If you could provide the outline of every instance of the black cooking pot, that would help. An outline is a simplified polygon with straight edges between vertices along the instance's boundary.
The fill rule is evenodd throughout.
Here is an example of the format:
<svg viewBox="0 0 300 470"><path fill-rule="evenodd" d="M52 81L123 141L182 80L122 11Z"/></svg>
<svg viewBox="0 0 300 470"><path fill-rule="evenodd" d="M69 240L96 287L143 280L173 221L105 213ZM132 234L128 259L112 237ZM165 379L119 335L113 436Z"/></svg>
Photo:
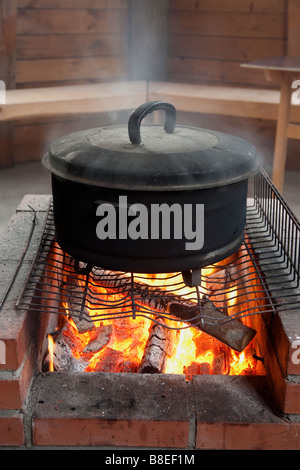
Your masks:
<svg viewBox="0 0 300 470"><path fill-rule="evenodd" d="M241 245L244 237L248 180L259 168L254 146L244 140L227 134L192 127L176 126L176 110L171 104L158 101L143 104L132 113L127 126L110 126L74 133L58 139L52 143L48 152L43 158L43 164L52 174L53 204L56 238L62 249L79 260L113 270L150 273L161 272L193 271L229 256ZM165 126L146 124L140 127L143 117L157 109L163 109L165 113Z"/></svg>

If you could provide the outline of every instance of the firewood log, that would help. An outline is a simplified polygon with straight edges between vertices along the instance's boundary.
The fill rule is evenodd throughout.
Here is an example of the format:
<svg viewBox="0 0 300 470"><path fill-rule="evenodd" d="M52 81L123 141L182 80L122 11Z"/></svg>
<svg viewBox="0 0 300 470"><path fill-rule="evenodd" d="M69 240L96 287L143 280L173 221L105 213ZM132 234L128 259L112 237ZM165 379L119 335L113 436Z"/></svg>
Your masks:
<svg viewBox="0 0 300 470"><path fill-rule="evenodd" d="M206 374L211 374L211 367L209 363L205 362L199 364L199 374L203 375Z"/></svg>
<svg viewBox="0 0 300 470"><path fill-rule="evenodd" d="M157 311L169 314L216 338L231 348L240 352L246 347L256 334L255 330L245 325L238 320L230 318L219 309L204 295L200 302L200 306L190 300L186 300L177 295L165 291L157 287L153 287L136 281L132 283L131 278L124 274L117 273L97 268L93 268L91 277L93 282L113 291L125 295L133 291L136 304L149 307Z"/></svg>
<svg viewBox="0 0 300 470"><path fill-rule="evenodd" d="M89 363L83 359L79 358L75 358L72 353L72 346L70 338L65 336L66 329L70 328L67 322L64 327L61 331L55 342L55 345L53 353L53 369L56 371L66 371L83 372ZM49 370L50 360L50 355L48 354L44 360L43 369L45 370Z"/></svg>
<svg viewBox="0 0 300 470"><path fill-rule="evenodd" d="M102 325L95 330L97 335L84 347L83 352L86 353L95 353L100 351L103 347L107 345L111 337L112 331L113 328L111 324L109 325Z"/></svg>
<svg viewBox="0 0 300 470"><path fill-rule="evenodd" d="M210 291L213 292L226 290L233 283L237 281L238 277L238 267L234 265L230 265L217 270L208 276L204 278L205 287L206 291Z"/></svg>
<svg viewBox="0 0 300 470"><path fill-rule="evenodd" d="M158 373L162 372L164 362L168 347L169 340L168 339L168 330L165 328L163 319L158 319L158 321L163 324L154 323L151 328L148 342L146 347L144 353L141 363L138 369L138 373Z"/></svg>
<svg viewBox="0 0 300 470"><path fill-rule="evenodd" d="M224 375L229 374L230 368L230 367L227 360L227 356L225 352L224 351L220 351L219 353L215 355L213 360L212 367L212 374L219 375Z"/></svg>

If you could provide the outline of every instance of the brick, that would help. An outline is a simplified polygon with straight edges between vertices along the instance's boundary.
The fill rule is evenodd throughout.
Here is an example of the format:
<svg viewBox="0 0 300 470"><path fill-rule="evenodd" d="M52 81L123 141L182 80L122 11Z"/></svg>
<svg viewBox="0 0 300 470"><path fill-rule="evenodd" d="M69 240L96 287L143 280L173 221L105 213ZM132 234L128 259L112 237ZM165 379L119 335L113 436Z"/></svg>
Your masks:
<svg viewBox="0 0 300 470"><path fill-rule="evenodd" d="M15 305L24 287L43 234L47 213L51 200L51 196L36 196L26 195L18 207L16 212L10 220L0 238L0 306L3 299L5 299L0 312L0 335L1 347L0 370L10 370L17 371L26 355L32 337L35 336L41 322L39 315L32 311L28 314L26 310L16 309ZM30 243L26 251L26 246L32 225L33 215L29 205L37 211L36 223ZM25 252L25 258L21 259ZM41 347L37 343L37 348Z"/></svg>
<svg viewBox="0 0 300 470"><path fill-rule="evenodd" d="M290 426L289 427L289 432L287 438L287 439L288 447L287 445L288 450L300 450L299 435L300 437L300 421L296 422L291 422ZM296 419L298 418L299 421L299 417L298 416Z"/></svg>
<svg viewBox="0 0 300 470"><path fill-rule="evenodd" d="M286 420L281 422L263 423L199 423L197 430L197 448L202 449L250 450L300 450L300 422L290 423Z"/></svg>
<svg viewBox="0 0 300 470"><path fill-rule="evenodd" d="M192 383L186 383L183 376L92 373L47 373L37 378L34 387L37 392L32 420L33 426L33 445L38 446L48 445L61 446L103 446L187 448L189 444L188 435L192 436L193 414L196 419L196 428L195 449L285 450L300 449L300 417L295 418L292 423L274 413L272 399L265 377L229 376L195 376Z"/></svg>
<svg viewBox="0 0 300 470"><path fill-rule="evenodd" d="M300 335L300 311L298 309L278 313L278 315L274 316L271 326L271 330L272 340L275 346L276 353L284 378L288 375L296 375L300 376L300 351L298 354L299 349Z"/></svg>
<svg viewBox="0 0 300 470"><path fill-rule="evenodd" d="M29 273L31 264L27 262L23 262L14 281L0 313L0 340L5 344L5 361L1 361L0 370L17 370L20 366L27 351L32 338L36 333L39 328L40 320L40 316L34 312L29 313L23 309L16 310L15 305ZM0 297L5 294L4 288L1 292L1 281L0 283ZM4 263L0 261L0 273L3 268ZM11 263L11 268L14 270L16 266L15 263Z"/></svg>
<svg viewBox="0 0 300 470"><path fill-rule="evenodd" d="M14 310L6 310L1 313L0 320L0 340L4 343L3 350L4 350L2 363L0 365L0 370L17 370L21 365L23 359L29 346L31 338L28 317L21 311L19 316Z"/></svg>
<svg viewBox="0 0 300 470"><path fill-rule="evenodd" d="M21 409L23 402L21 395L20 382L19 380L0 380L0 409Z"/></svg>
<svg viewBox="0 0 300 470"><path fill-rule="evenodd" d="M67 418L63 416L59 418L35 418L33 425L33 445L78 446L98 446L153 447L186 448L187 444L189 424L185 422L173 420L169 421L167 420L135 419L119 419L109 420L100 418Z"/></svg>
<svg viewBox="0 0 300 470"><path fill-rule="evenodd" d="M57 373L48 374L38 378L35 384L35 389L39 390L33 415L33 445L40 445L96 445L187 448L188 444L189 426L189 387L183 376L136 374L85 373L81 374Z"/></svg>
<svg viewBox="0 0 300 470"><path fill-rule="evenodd" d="M289 434L289 423L275 414L273 410L274 405L272 396L267 384L266 377L252 376L248 377L240 376L195 376L193 380L193 392L195 404L195 411L197 416L196 435L196 448L203 449L243 449L247 450L262 449L288 449L287 439ZM299 437L299 449L300 447L300 435Z"/></svg>
<svg viewBox="0 0 300 470"><path fill-rule="evenodd" d="M289 427L288 423L251 423L247 422L241 423L198 423L197 428L197 436L196 449L203 449L248 450L286 450L290 449L288 441ZM298 448L300 448L300 441L298 438Z"/></svg>
<svg viewBox="0 0 300 470"><path fill-rule="evenodd" d="M285 380L285 391L283 408L283 412L289 414L300 414L300 383L294 383L288 380Z"/></svg>
<svg viewBox="0 0 300 470"><path fill-rule="evenodd" d="M0 375L0 409L10 410L17 409L22 409L32 380L35 369L35 366L37 358L35 349L31 348L20 370L15 374L3 373L4 377ZM6 375L10 375L11 377L6 378Z"/></svg>
<svg viewBox="0 0 300 470"><path fill-rule="evenodd" d="M0 446L19 446L23 445L25 441L23 421L23 415L17 412L11 413L6 413L6 416L0 415Z"/></svg>

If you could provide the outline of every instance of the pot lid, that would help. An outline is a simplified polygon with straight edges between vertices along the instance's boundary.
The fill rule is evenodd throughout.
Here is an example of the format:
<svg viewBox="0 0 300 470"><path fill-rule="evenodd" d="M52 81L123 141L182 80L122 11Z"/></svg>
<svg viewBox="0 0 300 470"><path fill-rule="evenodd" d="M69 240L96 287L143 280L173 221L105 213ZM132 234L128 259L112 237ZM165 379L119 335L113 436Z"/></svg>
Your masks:
<svg viewBox="0 0 300 470"><path fill-rule="evenodd" d="M165 191L201 189L231 184L248 178L257 172L259 165L255 147L246 140L227 134L204 129L182 126L175 126L176 118L176 111L172 104L159 101L146 103L135 110L131 115L127 126L123 125L103 127L73 133L55 140L50 146L49 150L43 158L43 165L55 175L73 181L96 186L130 190ZM165 113L165 125L141 124L142 119L156 109L163 109Z"/></svg>

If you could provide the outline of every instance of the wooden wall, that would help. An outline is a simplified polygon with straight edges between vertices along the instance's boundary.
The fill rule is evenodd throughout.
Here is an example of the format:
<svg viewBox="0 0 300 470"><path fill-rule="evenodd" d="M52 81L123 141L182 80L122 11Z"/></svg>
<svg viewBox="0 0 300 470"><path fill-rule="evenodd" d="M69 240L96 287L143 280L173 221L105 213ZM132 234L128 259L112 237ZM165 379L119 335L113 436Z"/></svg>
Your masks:
<svg viewBox="0 0 300 470"><path fill-rule="evenodd" d="M17 22L16 87L39 86L66 83L78 83L127 78L130 74L128 68L131 36L137 33L137 24L133 25L134 31L130 31L130 7L143 4L145 9L149 8L145 0L137 0L136 4L131 0L18 0ZM288 0L169 0L168 25L168 36L167 79L213 83L221 83L244 86L268 86L262 72L240 68L241 62L277 55L286 55L288 46ZM144 36L148 38L149 31L144 30ZM151 23L157 23L157 15ZM151 28L155 30L155 24L151 24ZM138 32L142 44L141 31ZM161 5L162 17L164 12Z"/></svg>
<svg viewBox="0 0 300 470"><path fill-rule="evenodd" d="M128 0L18 0L17 25L16 64L16 87L43 86L61 84L72 84L122 79L127 77L128 35Z"/></svg>
<svg viewBox="0 0 300 470"><path fill-rule="evenodd" d="M128 0L19 0L17 13L16 60L16 88L41 87L112 81L127 79L128 50L129 45L128 34ZM82 115L77 118L41 119L18 121L14 128L14 163L40 160L42 155L47 151L50 142L59 136L82 129L115 123L121 119L124 113L107 113L96 116Z"/></svg>
<svg viewBox="0 0 300 470"><path fill-rule="evenodd" d="M152 30L166 23L157 21L158 14L167 14L166 80L177 81L259 87L279 86L266 82L263 72L241 68L240 63L274 55L300 55L300 23L299 0L85 0L0 0L0 19L5 27L0 30L0 80L4 76L9 77L9 86L20 88L134 79L133 68L140 68L136 60L133 66L132 58L137 58L136 52L139 45L143 43L141 36L146 29L140 24L138 29L137 7L143 3L147 8L156 8L155 14L148 13L141 16ZM60 135L80 129L126 121L127 117L123 112L95 116L80 116L77 120L63 119L40 119L16 122L12 133L12 125L0 128L0 149L9 142L13 144L13 159L14 163L39 160L51 141ZM236 118L233 130L239 134L250 128L256 140L263 134L263 146L268 149L271 161L276 123L250 119L247 124ZM158 51L160 42L165 40L162 33L158 42L150 31L145 35L149 49ZM228 128L226 118L210 116L207 122L221 130ZM181 117L191 125L202 125L203 115ZM161 44L161 50L165 50L165 44Z"/></svg>
<svg viewBox="0 0 300 470"><path fill-rule="evenodd" d="M285 55L287 46L287 0L171 0L169 16L169 41L168 74L169 79L210 83L218 83L242 86L268 86L262 72L242 69L239 64L247 61L260 59L265 57Z"/></svg>

